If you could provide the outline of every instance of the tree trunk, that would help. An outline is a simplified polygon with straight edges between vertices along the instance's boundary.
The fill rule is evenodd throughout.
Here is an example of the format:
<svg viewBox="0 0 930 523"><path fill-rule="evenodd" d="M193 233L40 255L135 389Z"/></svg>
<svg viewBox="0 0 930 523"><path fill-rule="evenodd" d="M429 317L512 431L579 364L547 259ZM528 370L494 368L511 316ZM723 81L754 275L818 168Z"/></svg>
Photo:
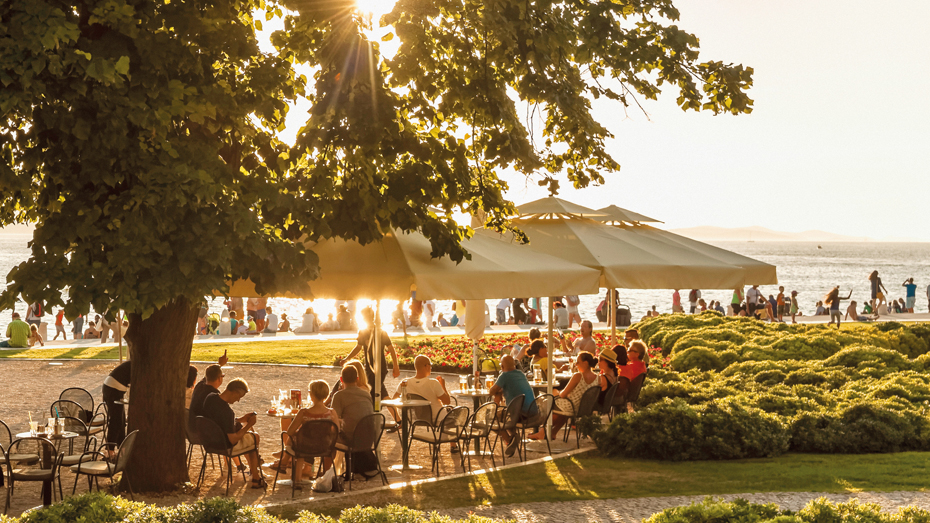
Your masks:
<svg viewBox="0 0 930 523"><path fill-rule="evenodd" d="M176 299L145 319L139 314L130 314L130 324L125 337L132 347L132 370L129 415L129 432L139 430L127 475L134 491L143 492L167 492L175 490L189 479L186 457L184 406L186 384L198 309L185 299Z"/></svg>

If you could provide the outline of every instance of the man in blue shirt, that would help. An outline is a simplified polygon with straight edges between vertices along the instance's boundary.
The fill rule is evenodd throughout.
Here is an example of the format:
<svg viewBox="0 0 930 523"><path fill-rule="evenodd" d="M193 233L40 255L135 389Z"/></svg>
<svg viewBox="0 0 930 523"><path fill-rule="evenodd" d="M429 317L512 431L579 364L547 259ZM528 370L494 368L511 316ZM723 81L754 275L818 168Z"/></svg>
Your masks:
<svg viewBox="0 0 930 523"><path fill-rule="evenodd" d="M512 356L508 354L501 357L501 367L502 371L496 382L489 391L497 403L506 405L519 396L524 396L522 414L527 417L535 412L535 405L533 401L535 397L534 391L530 386L525 375L516 369L515 362ZM507 429L501 429L500 436L506 445L506 457L511 457L515 453L519 439ZM504 409L498 409L499 413L503 414Z"/></svg>
<svg viewBox="0 0 930 523"><path fill-rule="evenodd" d="M910 278L901 285L906 288L906 308L908 313L913 313L916 300L916 290L917 286L914 283L913 278Z"/></svg>

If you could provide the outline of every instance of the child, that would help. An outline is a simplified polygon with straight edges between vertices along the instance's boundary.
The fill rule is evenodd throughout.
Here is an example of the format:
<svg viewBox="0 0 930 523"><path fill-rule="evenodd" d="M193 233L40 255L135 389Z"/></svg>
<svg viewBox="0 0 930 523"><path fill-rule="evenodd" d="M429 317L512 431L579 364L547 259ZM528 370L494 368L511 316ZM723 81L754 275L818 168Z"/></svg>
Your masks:
<svg viewBox="0 0 930 523"><path fill-rule="evenodd" d="M796 325L796 316L799 311L799 304L797 299L798 291L793 290L791 294L790 310L790 314L792 319L792 323Z"/></svg>
<svg viewBox="0 0 930 523"><path fill-rule="evenodd" d="M785 314L786 305L785 300L784 290L785 290L784 286L779 286L779 292L776 298L776 302L777 316L779 322L784 322L783 317Z"/></svg>
<svg viewBox="0 0 930 523"><path fill-rule="evenodd" d="M37 342L40 346L44 346L44 342L42 336L39 334L37 326L34 324L30 324L30 335L28 339L28 343L29 347L33 347Z"/></svg>
<svg viewBox="0 0 930 523"><path fill-rule="evenodd" d="M56 332L55 336L52 340L57 340L59 335L63 335L62 336L65 341L67 338L66 333L63 322L64 312L61 308L56 315L56 322L55 324L56 328Z"/></svg>
<svg viewBox="0 0 930 523"><path fill-rule="evenodd" d="M308 387L311 404L309 408L300 409L297 413L287 430L288 437L291 441L303 423L310 420L327 419L331 420L339 426L340 421L334 410L325 406L325 402L329 396L330 386L323 380L314 380ZM310 479L313 475L313 469L312 464L305 464L304 459L296 459L294 464L295 470L300 472L300 477ZM322 460L324 472L332 466L333 457L327 457ZM301 486L296 484L295 489L300 490Z"/></svg>

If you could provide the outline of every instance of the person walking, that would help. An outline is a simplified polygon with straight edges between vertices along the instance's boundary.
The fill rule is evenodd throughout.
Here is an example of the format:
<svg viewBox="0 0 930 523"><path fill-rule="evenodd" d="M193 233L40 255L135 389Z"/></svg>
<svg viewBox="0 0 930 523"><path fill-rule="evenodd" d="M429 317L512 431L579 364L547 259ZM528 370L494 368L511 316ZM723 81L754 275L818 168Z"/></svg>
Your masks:
<svg viewBox="0 0 930 523"><path fill-rule="evenodd" d="M828 325L832 325L835 318L836 322L837 328L839 330L842 317L842 313L840 310L840 302L843 300L847 300L851 299L852 289L845 298L839 297L839 286L835 286L832 290L825 295L823 300L824 304L828 306L830 314L830 321Z"/></svg>
<svg viewBox="0 0 930 523"><path fill-rule="evenodd" d="M734 289L731 300L731 306L733 310L733 316L739 316L742 309L742 303L744 296L742 287L737 287L739 288Z"/></svg>
<svg viewBox="0 0 930 523"><path fill-rule="evenodd" d="M876 314L880 314L881 308L880 308L886 301L885 296L888 291L883 285L876 269L868 277L871 287L871 299L874 300L874 309Z"/></svg>
<svg viewBox="0 0 930 523"><path fill-rule="evenodd" d="M747 314L750 317L754 316L756 309L763 308L765 307L765 300L764 296L757 286L759 285L754 285L746 292Z"/></svg>
<svg viewBox="0 0 930 523"><path fill-rule="evenodd" d="M67 337L63 321L64 317L64 310L60 308L56 316L56 321L55 325L56 329L56 333L52 341L57 340L59 335L63 336L63 340L67 340Z"/></svg>
<svg viewBox="0 0 930 523"><path fill-rule="evenodd" d="M694 315L697 309L698 303L701 297L701 291L697 289L691 289L689 293L689 313Z"/></svg>
<svg viewBox="0 0 930 523"><path fill-rule="evenodd" d="M567 295L566 297L567 310L569 317L569 329L576 321L581 326L582 320L579 312L580 298L576 295Z"/></svg>

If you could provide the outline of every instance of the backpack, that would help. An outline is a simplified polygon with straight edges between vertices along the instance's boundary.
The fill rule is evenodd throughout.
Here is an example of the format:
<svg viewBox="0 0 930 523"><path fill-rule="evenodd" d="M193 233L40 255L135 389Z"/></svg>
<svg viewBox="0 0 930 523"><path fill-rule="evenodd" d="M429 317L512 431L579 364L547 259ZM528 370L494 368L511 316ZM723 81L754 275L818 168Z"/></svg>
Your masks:
<svg viewBox="0 0 930 523"><path fill-rule="evenodd" d="M695 302L698 300L697 291L698 290L692 289L689 294L689 302Z"/></svg>
<svg viewBox="0 0 930 523"><path fill-rule="evenodd" d="M33 315L38 318L41 318L43 315L43 307L41 302L35 302L33 305Z"/></svg>

